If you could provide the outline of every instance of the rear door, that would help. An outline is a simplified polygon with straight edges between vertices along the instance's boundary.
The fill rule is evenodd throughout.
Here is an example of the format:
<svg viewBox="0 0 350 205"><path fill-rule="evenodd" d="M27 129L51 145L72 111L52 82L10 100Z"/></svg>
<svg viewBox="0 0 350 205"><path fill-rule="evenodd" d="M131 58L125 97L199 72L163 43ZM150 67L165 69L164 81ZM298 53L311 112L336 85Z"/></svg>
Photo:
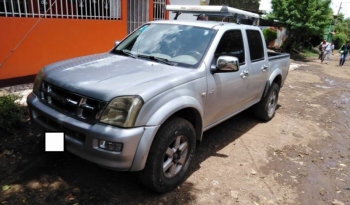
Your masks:
<svg viewBox="0 0 350 205"><path fill-rule="evenodd" d="M207 101L205 110L204 127L208 126L219 121L235 112L239 111L246 96L246 92L248 85L248 77L242 77L241 74L244 70L247 70L246 55L244 43L244 37L240 29L232 29L224 31L219 31L223 34L218 33L218 36L221 36L220 40L216 46L215 51L211 60L211 66L215 66L219 56L236 56L239 60L240 66L239 71L235 72L217 73L213 74L208 70L207 76L208 88Z"/></svg>
<svg viewBox="0 0 350 205"><path fill-rule="evenodd" d="M249 85L247 91L247 95L250 97L244 102L243 107L248 107L260 100L266 84L268 76L268 58L263 40L262 32L260 30L250 29L246 29L246 35L248 43L249 52L249 56L247 60L249 72Z"/></svg>

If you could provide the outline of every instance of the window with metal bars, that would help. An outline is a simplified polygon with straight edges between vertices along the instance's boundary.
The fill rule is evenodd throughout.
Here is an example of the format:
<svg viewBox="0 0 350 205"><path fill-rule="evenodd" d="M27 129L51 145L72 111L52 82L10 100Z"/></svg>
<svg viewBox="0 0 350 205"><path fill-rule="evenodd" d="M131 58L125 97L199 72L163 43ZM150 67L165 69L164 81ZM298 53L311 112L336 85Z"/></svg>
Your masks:
<svg viewBox="0 0 350 205"><path fill-rule="evenodd" d="M128 7L127 14L127 32L130 33L142 25L149 21L149 0L128 0L127 3L127 9Z"/></svg>
<svg viewBox="0 0 350 205"><path fill-rule="evenodd" d="M166 0L154 0L153 3L154 8L153 9L153 20L164 20L165 18L165 12L166 12L165 8L166 4Z"/></svg>
<svg viewBox="0 0 350 205"><path fill-rule="evenodd" d="M127 15L127 32L130 33L132 32L139 27L149 21L149 0L128 0L127 3L128 8ZM153 3L153 19L154 21L158 20L162 20L166 19L165 11L166 0L154 0Z"/></svg>
<svg viewBox="0 0 350 205"><path fill-rule="evenodd" d="M40 17L45 18L53 18L76 19L88 19L111 20L117 20L121 19L121 0L0 0L0 16L7 17L19 17L36 18Z"/></svg>

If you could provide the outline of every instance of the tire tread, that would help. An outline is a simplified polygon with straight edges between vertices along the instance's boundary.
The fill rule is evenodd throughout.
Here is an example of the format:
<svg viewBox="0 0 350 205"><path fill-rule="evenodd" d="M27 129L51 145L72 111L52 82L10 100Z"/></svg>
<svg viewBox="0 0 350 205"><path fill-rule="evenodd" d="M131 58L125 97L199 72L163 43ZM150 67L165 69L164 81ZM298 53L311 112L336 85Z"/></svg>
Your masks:
<svg viewBox="0 0 350 205"><path fill-rule="evenodd" d="M278 102L279 90L279 86L275 83L273 82L269 89L268 93L261 99L261 101L254 106L254 113L255 117L261 120L266 122L272 119L274 115L274 113L271 117L271 119L268 115L268 101L274 89L275 90L277 91L277 100L276 104Z"/></svg>
<svg viewBox="0 0 350 205"><path fill-rule="evenodd" d="M183 128L187 128L193 131L193 136L195 136L195 132L192 124L188 121L182 118L176 117L172 117L163 124L154 139L150 149L145 167L142 171L139 172L139 180L147 187L157 192L162 193L166 192L171 190L172 188L163 187L158 185L157 180L156 172L158 156L163 154L161 152L162 146L160 145L165 145L167 141L167 137L165 137L175 129ZM194 149L191 149L189 155L188 162L191 160L193 153ZM181 183L184 181L185 177L182 178ZM189 162L187 165L188 166Z"/></svg>

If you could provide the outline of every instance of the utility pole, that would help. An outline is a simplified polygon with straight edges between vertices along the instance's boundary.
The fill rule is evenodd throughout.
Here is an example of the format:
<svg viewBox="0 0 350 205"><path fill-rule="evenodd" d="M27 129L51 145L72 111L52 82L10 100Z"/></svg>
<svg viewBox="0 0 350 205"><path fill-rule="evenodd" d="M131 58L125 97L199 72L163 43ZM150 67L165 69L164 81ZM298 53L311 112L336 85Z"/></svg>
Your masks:
<svg viewBox="0 0 350 205"><path fill-rule="evenodd" d="M340 9L341 11L342 2L341 2L338 10L337 17L335 20L335 23L333 27L333 33L335 28L335 27L337 23L337 18L339 17Z"/></svg>

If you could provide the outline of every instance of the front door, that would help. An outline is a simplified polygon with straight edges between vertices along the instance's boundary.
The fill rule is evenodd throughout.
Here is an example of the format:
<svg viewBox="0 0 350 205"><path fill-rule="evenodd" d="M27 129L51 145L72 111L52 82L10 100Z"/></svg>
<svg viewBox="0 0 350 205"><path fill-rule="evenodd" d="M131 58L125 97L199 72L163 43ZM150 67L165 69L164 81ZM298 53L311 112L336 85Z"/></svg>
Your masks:
<svg viewBox="0 0 350 205"><path fill-rule="evenodd" d="M247 70L244 42L241 30L228 30L223 33L222 37L217 46L212 62L211 66L215 66L219 56L233 56L239 58L240 67L239 71L235 72L219 73L212 74L208 72L207 79L208 87L206 108L205 109L204 127L207 127L240 110L242 103L245 99L249 76L242 76L243 71Z"/></svg>

